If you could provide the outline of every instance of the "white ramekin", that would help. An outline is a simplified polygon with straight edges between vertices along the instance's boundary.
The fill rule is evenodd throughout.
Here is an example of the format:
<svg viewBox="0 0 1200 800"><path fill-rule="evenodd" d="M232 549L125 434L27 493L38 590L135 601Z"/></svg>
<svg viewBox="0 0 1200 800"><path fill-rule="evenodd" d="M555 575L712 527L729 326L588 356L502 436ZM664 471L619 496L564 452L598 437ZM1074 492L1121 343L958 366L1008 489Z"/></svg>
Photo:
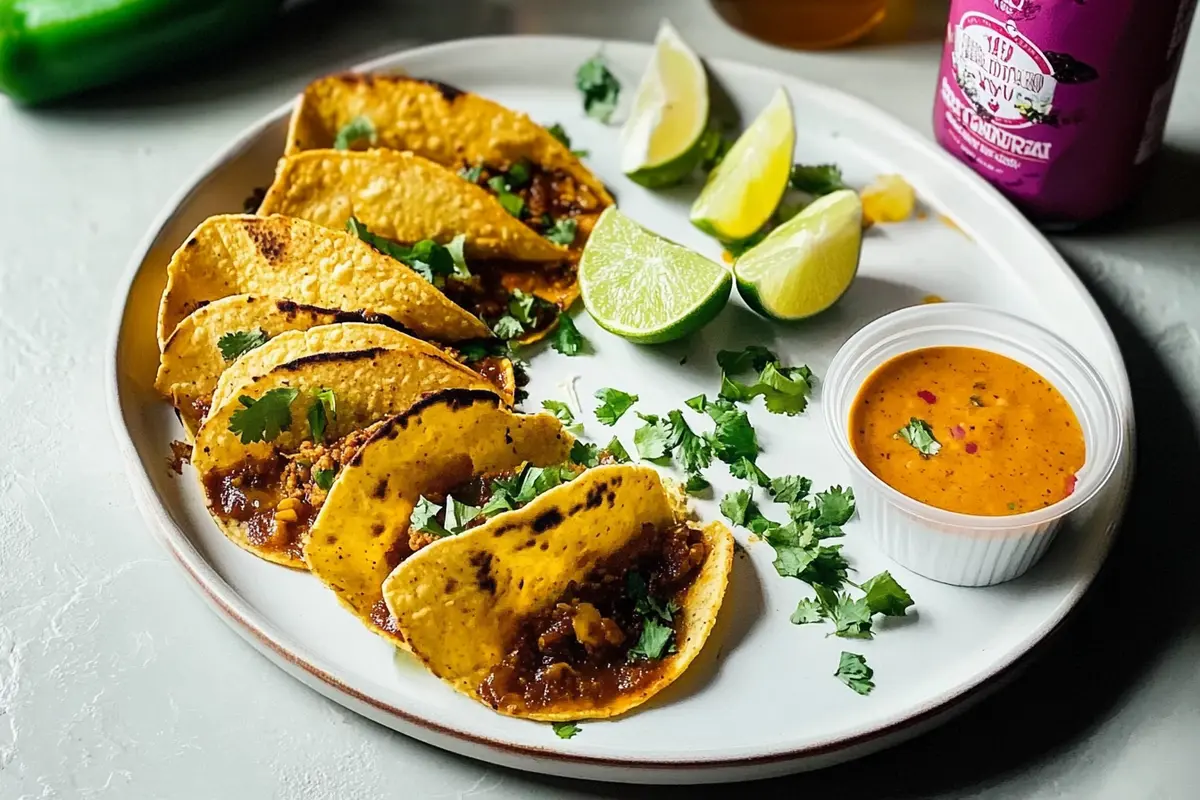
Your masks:
<svg viewBox="0 0 1200 800"><path fill-rule="evenodd" d="M1047 330L1015 316L976 304L938 303L907 308L884 316L857 332L837 353L827 372L822 394L826 425L838 451L853 472L858 508L866 529L886 555L912 571L943 583L967 586L991 585L1018 577L1035 564L1047 550L1064 518L1095 497L1110 478L1118 461L1123 434L1115 401L1099 375L1075 349ZM1019 361L1041 374L1064 395L1079 419L1085 440L1086 458L1072 494L1047 508L1010 516L979 516L947 511L913 500L884 483L864 466L852 449L849 428L851 406L862 384L877 367L901 353L932 346L966 346L992 351Z"/></svg>

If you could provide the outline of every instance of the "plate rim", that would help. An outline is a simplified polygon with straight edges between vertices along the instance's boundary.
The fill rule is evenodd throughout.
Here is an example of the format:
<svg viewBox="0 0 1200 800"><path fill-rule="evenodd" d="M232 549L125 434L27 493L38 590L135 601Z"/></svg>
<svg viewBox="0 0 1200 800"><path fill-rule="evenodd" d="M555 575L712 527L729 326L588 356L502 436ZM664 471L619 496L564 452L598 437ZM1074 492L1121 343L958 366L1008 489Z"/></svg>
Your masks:
<svg viewBox="0 0 1200 800"><path fill-rule="evenodd" d="M106 405L126 475L142 516L209 606L227 625L292 677L356 713L378 721L380 716L405 726L396 730L448 750L455 742L482 747L510 757L552 761L558 764L655 771L682 770L712 772L793 761L802 770L802 761L845 752L851 759L873 744L877 750L955 714L997 688L1027 664L1058 631L1103 569L1127 506L1135 472L1136 428L1128 372L1115 335L1089 290L1045 236L984 179L894 115L853 94L778 70L734 59L706 57L705 62L721 68L757 72L763 79L786 79L888 125L894 134L938 159L944 167L1015 219L1027 235L1039 241L1046 255L1081 296L1089 316L1098 324L1118 369L1118 397L1128 425L1122 475L1096 567L1074 584L1051 615L994 665L892 719L856 732L791 750L748 756L674 760L592 756L518 744L481 735L408 712L345 684L324 660L310 653L252 608L200 553L163 506L124 421L125 408L120 392L120 356L123 324L133 288L145 260L162 230L187 202L207 184L220 167L251 147L266 129L290 115L296 96L255 120L203 162L164 205L134 249L117 286L108 328L105 377ZM403 68L399 61L491 45L551 45L596 49L613 45L649 51L652 44L629 40L557 35L524 34L464 38L397 50L338 71L357 72ZM365 713L356 703L371 707L377 714ZM426 737L449 737L444 744Z"/></svg>

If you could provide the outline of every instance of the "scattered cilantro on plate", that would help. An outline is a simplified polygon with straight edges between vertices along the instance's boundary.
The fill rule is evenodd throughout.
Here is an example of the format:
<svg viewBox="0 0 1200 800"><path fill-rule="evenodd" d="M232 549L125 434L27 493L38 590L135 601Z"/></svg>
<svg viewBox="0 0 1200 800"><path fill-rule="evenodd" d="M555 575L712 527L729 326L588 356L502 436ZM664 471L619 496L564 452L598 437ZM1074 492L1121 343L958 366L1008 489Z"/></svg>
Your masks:
<svg viewBox="0 0 1200 800"><path fill-rule="evenodd" d="M218 341L218 348L224 361L231 362L248 352L261 346L267 342L269 337L262 329L248 331L237 331L229 332L221 336Z"/></svg>
<svg viewBox="0 0 1200 800"><path fill-rule="evenodd" d="M618 438L614 436L604 449L616 463L629 463L631 458L627 450Z"/></svg>
<svg viewBox="0 0 1200 800"><path fill-rule="evenodd" d="M612 426L638 401L639 397L613 388L605 387L596 391L594 397L602 402L595 410L595 416L600 423L607 426Z"/></svg>
<svg viewBox="0 0 1200 800"><path fill-rule="evenodd" d="M572 462L586 468L596 467L599 462L599 449L598 445L587 443L581 440L576 440L572 446L569 457Z"/></svg>
<svg viewBox="0 0 1200 800"><path fill-rule="evenodd" d="M549 339L551 347L558 352L567 356L574 356L583 352L586 340L576 326L573 320L567 312L561 312L558 317L558 325L551 334Z"/></svg>
<svg viewBox="0 0 1200 800"><path fill-rule="evenodd" d="M571 739L581 731L581 727L575 722L552 722L552 728L556 736L562 739Z"/></svg>
<svg viewBox="0 0 1200 800"><path fill-rule="evenodd" d="M609 122L617 106L620 92L620 83L606 67L603 57L599 53L579 66L575 76L576 85L583 95L583 106L586 114L605 123Z"/></svg>
<svg viewBox="0 0 1200 800"><path fill-rule="evenodd" d="M449 532L436 518L438 513L442 511L442 507L421 495L418 499L410 515L410 527L417 532L424 532L439 537L449 536Z"/></svg>
<svg viewBox="0 0 1200 800"><path fill-rule="evenodd" d="M867 695L876 687L872 680L874 673L862 655L843 651L840 656L839 666L834 675L852 689L861 695Z"/></svg>
<svg viewBox="0 0 1200 800"><path fill-rule="evenodd" d="M751 460L745 457L741 457L730 465L730 473L735 477L743 479L764 488L769 488L771 485L771 480L769 476Z"/></svg>
<svg viewBox="0 0 1200 800"><path fill-rule="evenodd" d="M239 436L243 445L258 441L272 441L284 430L289 428L292 420L290 407L300 392L296 388L281 388L270 389L257 399L242 395L239 400L243 407L233 412L229 422L229 430Z"/></svg>
<svg viewBox="0 0 1200 800"><path fill-rule="evenodd" d="M816 196L820 196L848 188L843 181L841 169L834 164L814 165L807 165L797 164L793 166L790 178L790 186L795 189Z"/></svg>
<svg viewBox="0 0 1200 800"><path fill-rule="evenodd" d="M667 457L671 449L671 430L669 422L655 415L646 415L639 412L638 416L646 423L634 431L634 444L641 458L650 461L658 461Z"/></svg>
<svg viewBox="0 0 1200 800"><path fill-rule="evenodd" d="M795 415L803 412L807 406L813 380L813 375L807 366L791 367L782 366L776 354L762 346L752 345L740 351L721 350L716 358L722 370L720 397L731 402L747 402L757 396L763 396L768 411L779 414ZM747 383L733 377L748 372L758 372L755 382Z"/></svg>

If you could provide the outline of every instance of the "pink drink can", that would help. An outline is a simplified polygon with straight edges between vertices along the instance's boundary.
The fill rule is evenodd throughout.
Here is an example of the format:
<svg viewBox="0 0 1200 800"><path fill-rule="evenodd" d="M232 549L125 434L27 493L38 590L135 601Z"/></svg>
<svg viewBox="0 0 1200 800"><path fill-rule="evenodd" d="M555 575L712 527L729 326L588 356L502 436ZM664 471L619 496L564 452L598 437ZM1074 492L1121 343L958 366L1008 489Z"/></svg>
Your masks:
<svg viewBox="0 0 1200 800"><path fill-rule="evenodd" d="M1069 227L1101 217L1118 208L1136 188L1148 162L1160 148L1174 86L1197 0L953 0L935 100L934 131L940 144L985 177L1035 221L1049 227Z"/></svg>

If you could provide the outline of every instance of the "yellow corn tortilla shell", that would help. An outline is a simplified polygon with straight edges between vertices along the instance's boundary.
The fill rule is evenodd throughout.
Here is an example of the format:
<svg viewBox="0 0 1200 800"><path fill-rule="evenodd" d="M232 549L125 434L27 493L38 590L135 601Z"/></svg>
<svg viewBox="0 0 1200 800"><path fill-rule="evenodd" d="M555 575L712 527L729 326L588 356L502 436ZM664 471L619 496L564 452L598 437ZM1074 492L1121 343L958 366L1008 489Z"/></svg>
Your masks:
<svg viewBox="0 0 1200 800"><path fill-rule="evenodd" d="M168 280L159 308L158 337L161 350L178 324L197 308L215 300L237 294L269 295L309 305L351 313L382 315L422 339L449 342L491 337L491 332L481 321L457 305L406 265L382 254L351 234L329 229L304 220L275 216L224 215L206 218L175 253L168 266Z"/></svg>
<svg viewBox="0 0 1200 800"><path fill-rule="evenodd" d="M567 461L574 439L551 414L524 415L508 411L494 393L450 389L420 401L408 411L382 422L350 463L338 475L304 545L303 556L311 571L335 592L342 603L373 630L401 647L404 640L372 621L372 612L382 600L382 583L394 566L409 555L410 514L421 495L441 494L476 476L518 469L527 462L540 467Z"/></svg>
<svg viewBox="0 0 1200 800"><path fill-rule="evenodd" d="M279 163L276 176L259 209L260 214L283 214L342 231L351 216L355 216L375 234L407 244L429 239L445 244L459 234L465 234L464 254L470 258L562 263L569 255L567 249L546 239L509 214L490 193L459 178L453 171L411 153L388 150L355 151L311 150L284 157Z"/></svg>
<svg viewBox="0 0 1200 800"><path fill-rule="evenodd" d="M400 564L383 583L384 599L411 651L436 675L464 694L480 700L479 686L492 667L502 660L521 619L555 604L572 580L582 579L592 567L640 534L643 522L665 527L684 517L679 500L665 489L656 471L646 466L619 465L593 468L571 482L552 489L521 509L501 514L480 527L430 544ZM702 530L710 553L682 602L677 619L676 652L663 659L661 675L651 684L598 707L584 698L569 699L537 711L515 714L529 719L555 721L612 717L638 706L674 681L698 655L716 620L732 568L733 538L727 527L714 522ZM587 508L589 495L606 497L599 507ZM531 538L550 545L547 550L526 545ZM491 564L483 581L479 573L481 563ZM562 519L547 530L545 520Z"/></svg>
<svg viewBox="0 0 1200 800"><path fill-rule="evenodd" d="M345 74L322 77L309 84L301 96L290 121L285 155L306 150L332 148L339 130L360 116L371 120L377 135L373 146L408 151L454 170L465 165L486 164L504 168L523 158L547 171L560 171L593 190L607 204L614 202L602 182L595 177L566 146L528 116L483 97L435 81L395 75Z"/></svg>
<svg viewBox="0 0 1200 800"><path fill-rule="evenodd" d="M303 441L312 439L306 416L316 390L331 389L336 393L337 415L327 426L326 440L331 442L395 414L403 412L428 393L454 388L490 391L492 385L476 373L426 345L422 347L401 345L342 352L319 352L287 361L229 388L229 394L221 404L215 404L198 431L191 459L203 491L205 478L217 470L230 469L248 461L270 459L278 453L294 453ZM229 430L232 414L243 407L240 397L256 399L275 388L295 388L300 392L291 407L291 425L272 441L243 444L238 435ZM214 521L233 542L265 559L299 569L306 568L301 557L252 543L246 524L213 513Z"/></svg>
<svg viewBox="0 0 1200 800"><path fill-rule="evenodd" d="M365 316L299 304L278 298L243 294L219 299L198 309L179 323L163 347L155 385L157 390L173 402L190 440L203 420L203 411L211 402L219 379L232 362L225 361L217 344L223 335L240 331L260 331L270 340L287 331L299 331Z"/></svg>

